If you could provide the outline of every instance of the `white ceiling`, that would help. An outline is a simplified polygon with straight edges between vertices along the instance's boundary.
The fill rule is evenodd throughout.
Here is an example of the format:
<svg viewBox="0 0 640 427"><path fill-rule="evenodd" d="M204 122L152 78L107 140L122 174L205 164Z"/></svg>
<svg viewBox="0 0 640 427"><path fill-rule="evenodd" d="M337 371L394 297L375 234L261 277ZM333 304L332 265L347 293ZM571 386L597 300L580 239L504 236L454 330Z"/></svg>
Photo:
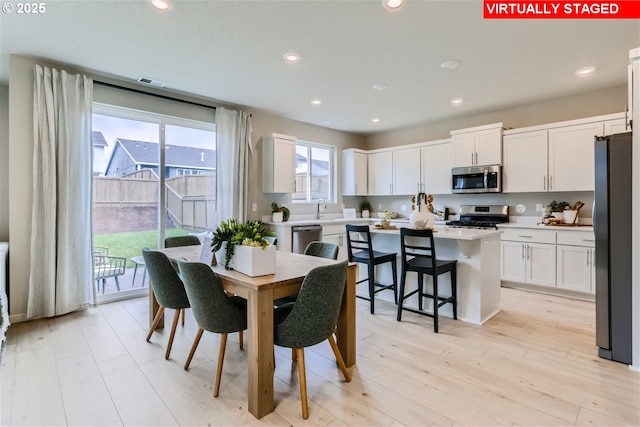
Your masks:
<svg viewBox="0 0 640 427"><path fill-rule="evenodd" d="M410 1L400 10L391 12L382 7L380 1L174 1L173 10L159 14L144 0L115 1L45 1L46 12L39 15L0 14L0 81L7 84L9 54L46 58L110 76L134 80L141 76L167 81L166 89L274 112L288 118L341 130L366 134L479 113L618 86L625 84L629 49L640 46L640 20L484 20L481 1ZM597 68L590 78L576 78L574 70L589 65ZM292 50L302 55L300 63L286 64L281 55ZM443 70L439 64L452 58L461 61L455 70ZM448 101L457 96L465 99L463 106L453 107ZM379 92L371 88L378 83L389 85L387 90ZM324 101L319 107L309 104L312 97ZM376 125L370 121L375 116L381 119Z"/></svg>

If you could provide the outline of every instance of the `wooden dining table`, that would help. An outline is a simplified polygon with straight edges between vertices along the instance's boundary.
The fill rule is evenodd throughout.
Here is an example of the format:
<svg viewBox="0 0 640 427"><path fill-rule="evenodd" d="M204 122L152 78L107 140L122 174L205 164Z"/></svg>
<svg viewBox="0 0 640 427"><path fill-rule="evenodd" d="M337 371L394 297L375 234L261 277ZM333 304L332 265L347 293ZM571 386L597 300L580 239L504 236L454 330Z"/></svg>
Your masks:
<svg viewBox="0 0 640 427"><path fill-rule="evenodd" d="M275 299L297 293L306 275L313 268L338 262L333 260L282 251L276 251L276 273L271 275L251 277L232 270L226 270L221 262L211 268L220 279L225 291L247 299L247 309L248 393L248 410L257 418L261 418L274 410L273 312ZM336 331L337 344L346 365L350 366L356 363L356 288L357 264L351 262L348 268L346 284ZM164 253L173 261L183 258L189 261L200 261L202 245L158 249ZM149 300L150 324L159 307L150 285Z"/></svg>

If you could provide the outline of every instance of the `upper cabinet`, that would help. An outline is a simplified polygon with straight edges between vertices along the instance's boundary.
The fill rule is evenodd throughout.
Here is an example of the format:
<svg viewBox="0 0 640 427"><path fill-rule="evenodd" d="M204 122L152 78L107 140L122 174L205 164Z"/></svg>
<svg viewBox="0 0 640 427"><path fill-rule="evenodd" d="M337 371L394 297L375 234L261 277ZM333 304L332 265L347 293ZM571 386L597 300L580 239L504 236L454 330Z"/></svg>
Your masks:
<svg viewBox="0 0 640 427"><path fill-rule="evenodd" d="M421 176L421 156L419 147L410 148L395 150L392 152L393 166L393 195L412 195L420 192Z"/></svg>
<svg viewBox="0 0 640 427"><path fill-rule="evenodd" d="M365 151L356 149L348 149L342 151L343 163L343 168L342 172L343 176L343 195L348 196L354 196L367 195L368 193L367 183L368 175L367 177L368 163L367 154Z"/></svg>
<svg viewBox="0 0 640 427"><path fill-rule="evenodd" d="M594 191L594 137L612 133L624 126L624 114L617 114L519 129L505 132L503 144L503 192L543 192Z"/></svg>
<svg viewBox="0 0 640 427"><path fill-rule="evenodd" d="M422 174L420 191L432 194L451 194L452 188L452 177L451 170L453 166L453 153L451 140L443 140L421 148L421 170Z"/></svg>
<svg viewBox="0 0 640 427"><path fill-rule="evenodd" d="M451 131L453 147L453 167L460 167L480 165L491 165L502 164L502 143L503 123L495 123L493 124Z"/></svg>
<svg viewBox="0 0 640 427"><path fill-rule="evenodd" d="M295 193L295 149L296 137L274 133L261 137L262 163L262 191L265 193Z"/></svg>
<svg viewBox="0 0 640 427"><path fill-rule="evenodd" d="M368 194L373 196L376 195L393 195L393 156L391 151L381 151L383 152L368 153Z"/></svg>

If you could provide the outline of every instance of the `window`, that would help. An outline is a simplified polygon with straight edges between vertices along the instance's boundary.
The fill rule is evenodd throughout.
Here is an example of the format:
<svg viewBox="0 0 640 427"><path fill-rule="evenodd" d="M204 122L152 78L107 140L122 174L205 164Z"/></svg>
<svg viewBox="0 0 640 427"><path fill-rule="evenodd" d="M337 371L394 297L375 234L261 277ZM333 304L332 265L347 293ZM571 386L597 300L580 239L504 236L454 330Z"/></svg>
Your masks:
<svg viewBox="0 0 640 427"><path fill-rule="evenodd" d="M215 216L216 178L216 153L215 124L98 103L94 103L94 112L92 122L94 154L92 223L94 247L106 250L108 257L96 257L99 259L125 260L116 276L97 281L98 302L107 301L116 293L118 297L138 295L147 291L148 281L139 267L142 247L160 248L164 237L197 233L213 228Z"/></svg>
<svg viewBox="0 0 640 427"><path fill-rule="evenodd" d="M320 199L327 201L332 201L334 192L335 147L316 143L298 140L296 144L296 191L292 196L292 202L299 203L314 202Z"/></svg>

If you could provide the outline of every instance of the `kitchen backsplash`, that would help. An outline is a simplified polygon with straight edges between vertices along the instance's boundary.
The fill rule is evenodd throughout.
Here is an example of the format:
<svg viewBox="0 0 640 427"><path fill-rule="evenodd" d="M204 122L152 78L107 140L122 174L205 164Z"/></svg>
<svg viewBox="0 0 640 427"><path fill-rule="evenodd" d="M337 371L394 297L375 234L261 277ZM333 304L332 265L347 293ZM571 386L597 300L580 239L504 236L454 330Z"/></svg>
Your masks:
<svg viewBox="0 0 640 427"><path fill-rule="evenodd" d="M583 201L584 207L580 210L579 217L583 219L592 217L593 192L555 192L551 193L515 193L481 194L434 195L434 205L443 205L447 207L450 215L457 213L459 206L463 204L472 204L509 205L509 216L515 216L534 217L538 216L542 217L543 212L536 212L536 205L541 203L544 209L551 201L565 201L572 205L577 201ZM373 212L384 210L392 210L397 212L403 217L408 217L411 213L411 196L386 196L348 197L344 196L343 201L346 207L355 207L359 214L360 204L365 200L371 205ZM516 212L516 207L520 203L527 209L521 213Z"/></svg>

